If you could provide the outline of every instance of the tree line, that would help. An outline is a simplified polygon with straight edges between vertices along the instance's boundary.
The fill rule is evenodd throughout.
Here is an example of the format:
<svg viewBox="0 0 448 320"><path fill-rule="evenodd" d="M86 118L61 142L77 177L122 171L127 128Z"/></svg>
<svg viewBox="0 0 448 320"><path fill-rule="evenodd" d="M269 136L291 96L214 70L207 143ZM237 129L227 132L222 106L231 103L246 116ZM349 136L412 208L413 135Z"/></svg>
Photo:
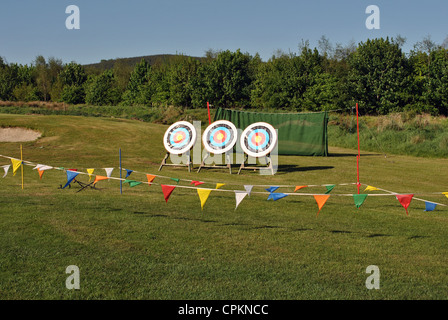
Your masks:
<svg viewBox="0 0 448 320"><path fill-rule="evenodd" d="M438 46L428 37L417 43L409 53L404 53L402 49L405 39L401 37L369 39L356 45L332 45L326 37L322 36L318 43L318 48L311 48L308 41L300 42L298 53L279 51L264 63L258 54L252 55L239 51L207 51L204 58L199 59L182 55L177 55L151 65L143 59L133 67L116 61L112 69L101 70L80 65L74 61L64 65L60 59L38 56L31 65L9 64L0 57L0 101L47 101L64 102L70 104L171 106L191 108L204 107L208 101L215 107L254 109L279 109L297 112L331 110L351 110L356 102L363 114L387 114L392 112L411 111L430 113L434 115L448 115L448 42Z"/></svg>

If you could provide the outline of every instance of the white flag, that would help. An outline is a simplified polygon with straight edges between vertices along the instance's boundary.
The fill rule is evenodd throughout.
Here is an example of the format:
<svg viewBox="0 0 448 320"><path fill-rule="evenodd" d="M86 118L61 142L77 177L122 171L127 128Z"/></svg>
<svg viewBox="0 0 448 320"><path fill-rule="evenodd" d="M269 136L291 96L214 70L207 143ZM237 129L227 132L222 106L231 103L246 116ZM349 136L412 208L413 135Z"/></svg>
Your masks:
<svg viewBox="0 0 448 320"><path fill-rule="evenodd" d="M33 168L33 170L36 169L40 169L38 170L43 171L48 170L53 168L53 167L41 164L37 164L39 165L35 165L37 166Z"/></svg>
<svg viewBox="0 0 448 320"><path fill-rule="evenodd" d="M236 210L239 205L243 199L244 199L247 194L248 196L248 193L241 191L235 190L236 205L235 210Z"/></svg>
<svg viewBox="0 0 448 320"><path fill-rule="evenodd" d="M113 170L115 168L104 168L106 172L107 177L110 178Z"/></svg>
<svg viewBox="0 0 448 320"><path fill-rule="evenodd" d="M253 186L251 185L244 185L244 187L248 195L250 196Z"/></svg>
<svg viewBox="0 0 448 320"><path fill-rule="evenodd" d="M3 178L6 177L7 174L10 167L10 165L6 165L2 166L5 172L5 175L4 173Z"/></svg>

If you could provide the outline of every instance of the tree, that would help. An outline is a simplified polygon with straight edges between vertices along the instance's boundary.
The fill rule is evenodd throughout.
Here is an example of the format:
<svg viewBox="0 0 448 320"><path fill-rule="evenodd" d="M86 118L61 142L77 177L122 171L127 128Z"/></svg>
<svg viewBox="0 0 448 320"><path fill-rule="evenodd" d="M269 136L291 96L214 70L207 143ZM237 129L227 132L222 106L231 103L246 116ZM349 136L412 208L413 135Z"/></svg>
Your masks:
<svg viewBox="0 0 448 320"><path fill-rule="evenodd" d="M60 72L58 80L59 80L63 87L60 99L64 102L71 104L81 104L85 102L85 84L87 80L87 75L85 70L83 66L74 62L72 62L64 66L63 70Z"/></svg>
<svg viewBox="0 0 448 320"><path fill-rule="evenodd" d="M117 87L116 80L114 76L113 70L108 70L97 76L90 76L86 84L86 102L90 104L97 105L113 105L117 104L120 100L121 96L119 91Z"/></svg>
<svg viewBox="0 0 448 320"><path fill-rule="evenodd" d="M410 100L410 94L409 89L411 81L410 72L410 67L408 61L397 44L387 39L380 38L371 40L369 39L364 43L360 43L356 51L350 55L348 60L350 68L348 76L348 88L350 95L355 102L359 102L359 107L364 113L375 114L386 114L390 112L395 112L402 111L406 105Z"/></svg>
<svg viewBox="0 0 448 320"><path fill-rule="evenodd" d="M126 103L131 105L136 104L145 104L149 103L150 99L145 99L148 97L143 93L147 92L148 88L147 87L150 75L150 64L146 60L142 59L140 62L135 65L134 69L130 75L126 90L123 96L123 99Z"/></svg>

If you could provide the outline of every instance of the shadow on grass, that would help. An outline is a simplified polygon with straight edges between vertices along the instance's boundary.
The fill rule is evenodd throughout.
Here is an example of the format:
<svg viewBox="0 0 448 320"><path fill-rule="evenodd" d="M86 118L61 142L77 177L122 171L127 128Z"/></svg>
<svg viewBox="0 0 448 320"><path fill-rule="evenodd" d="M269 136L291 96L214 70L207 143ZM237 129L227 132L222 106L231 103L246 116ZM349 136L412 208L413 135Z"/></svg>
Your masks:
<svg viewBox="0 0 448 320"><path fill-rule="evenodd" d="M302 167L295 165L279 165L276 172L281 173L300 172L310 171L319 170L325 170L332 169L335 167L331 166L318 166Z"/></svg>

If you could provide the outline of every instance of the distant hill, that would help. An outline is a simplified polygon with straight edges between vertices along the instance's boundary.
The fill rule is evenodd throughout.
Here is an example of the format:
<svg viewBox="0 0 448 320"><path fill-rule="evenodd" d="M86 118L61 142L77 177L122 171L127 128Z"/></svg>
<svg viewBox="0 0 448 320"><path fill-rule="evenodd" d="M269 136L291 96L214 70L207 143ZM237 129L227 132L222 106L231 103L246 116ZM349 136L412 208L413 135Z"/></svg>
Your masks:
<svg viewBox="0 0 448 320"><path fill-rule="evenodd" d="M125 58L118 58L114 59L102 60L99 63L87 64L83 66L90 69L96 69L104 71L105 70L112 69L115 63L120 62L127 66L133 67L139 62L143 59L147 61L151 65L161 63L182 55L168 54L162 54L158 55L152 55L135 57ZM200 60L205 58L197 57L191 57Z"/></svg>

